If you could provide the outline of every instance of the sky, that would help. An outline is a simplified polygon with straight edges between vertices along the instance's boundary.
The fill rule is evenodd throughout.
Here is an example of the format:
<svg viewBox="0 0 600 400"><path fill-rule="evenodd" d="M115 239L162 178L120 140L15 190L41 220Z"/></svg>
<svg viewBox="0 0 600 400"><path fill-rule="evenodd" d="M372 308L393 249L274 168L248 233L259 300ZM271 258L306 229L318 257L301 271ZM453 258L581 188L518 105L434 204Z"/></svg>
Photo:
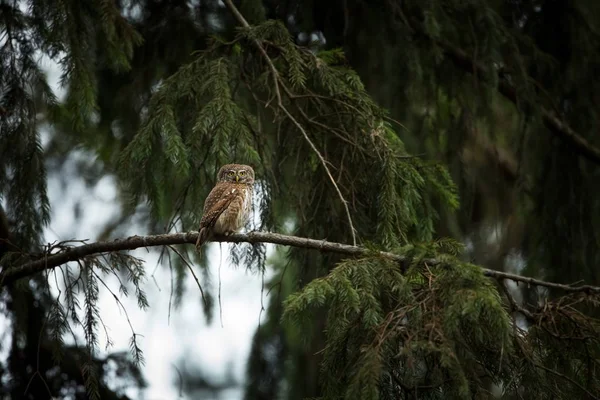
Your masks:
<svg viewBox="0 0 600 400"><path fill-rule="evenodd" d="M135 297L121 298L135 332L142 336L140 343L145 359L143 374L149 386L141 393L126 392L134 398L153 400L166 400L184 398L179 388L181 384L176 366L183 359L186 367L199 368L207 379L219 383L231 367L235 380L243 384L246 364L254 332L258 325L262 304L267 304L266 291L261 293L262 278L260 274L248 272L245 268L233 267L228 261L228 246L209 245L210 271L211 280L216 286L220 275L221 286L222 326L217 308L211 326L206 325L197 286L191 276L186 281L186 291L180 308L171 310L169 319L170 277L169 267L161 266L157 268L158 252L139 249L129 253L145 260L147 278L143 285L151 307L146 311L139 310ZM72 239L88 239L91 243L118 212L116 184L111 177L104 177L90 189L77 174L75 163L78 157L86 156L75 150L65 164L65 170L48 175L48 193L52 209L52 220L44 232L44 241L48 243ZM113 344L108 352L128 350L132 332L125 314L108 290L101 287L99 309ZM64 89L59 86L59 68L45 58L41 64L47 72L49 83L60 99L64 94ZM236 400L243 398L243 385L238 389L223 393L220 397L203 396L204 399ZM149 234L140 225L132 223L126 236ZM110 277L104 281L117 294L119 289L116 278ZM104 329L100 329L100 353L105 354L106 339ZM59 176L65 173L72 177L65 186ZM78 201L81 206L79 220L75 214L75 206Z"/></svg>

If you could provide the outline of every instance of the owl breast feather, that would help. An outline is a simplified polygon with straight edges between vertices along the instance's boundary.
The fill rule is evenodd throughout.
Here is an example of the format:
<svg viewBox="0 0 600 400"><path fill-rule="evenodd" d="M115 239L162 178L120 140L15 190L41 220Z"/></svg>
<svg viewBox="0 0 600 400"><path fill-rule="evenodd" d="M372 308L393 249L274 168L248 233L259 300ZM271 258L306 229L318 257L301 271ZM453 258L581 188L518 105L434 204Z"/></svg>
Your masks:
<svg viewBox="0 0 600 400"><path fill-rule="evenodd" d="M214 232L218 234L236 232L243 228L246 222L249 212L248 205L250 201L251 194L247 192L245 193L240 190L240 195L233 199L227 208L219 217L216 222L214 228Z"/></svg>

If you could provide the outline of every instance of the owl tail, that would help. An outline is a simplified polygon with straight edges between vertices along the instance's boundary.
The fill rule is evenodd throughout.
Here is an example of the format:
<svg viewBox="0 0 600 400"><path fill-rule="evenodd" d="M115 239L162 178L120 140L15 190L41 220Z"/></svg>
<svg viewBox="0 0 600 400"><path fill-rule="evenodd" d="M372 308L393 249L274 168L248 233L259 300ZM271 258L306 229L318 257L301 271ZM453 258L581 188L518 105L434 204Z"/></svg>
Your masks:
<svg viewBox="0 0 600 400"><path fill-rule="evenodd" d="M196 244L196 248L199 252L200 250L200 248L204 243L207 240L209 232L207 228L205 227L204 227L199 230L198 238Z"/></svg>

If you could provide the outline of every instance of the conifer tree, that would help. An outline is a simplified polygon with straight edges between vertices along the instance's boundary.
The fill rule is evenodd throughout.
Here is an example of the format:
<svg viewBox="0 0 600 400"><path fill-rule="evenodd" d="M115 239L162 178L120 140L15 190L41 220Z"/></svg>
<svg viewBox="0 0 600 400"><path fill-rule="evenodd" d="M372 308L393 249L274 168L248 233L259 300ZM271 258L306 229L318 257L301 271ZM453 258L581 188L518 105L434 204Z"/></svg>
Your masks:
<svg viewBox="0 0 600 400"><path fill-rule="evenodd" d="M600 160L595 95L600 10L593 1L522 2L481 0L344 2L230 0L193 3L182 1L55 1L0 2L0 198L3 202L0 283L5 303L29 308L10 308L15 338L27 331L24 350L15 345L2 373L28 381L28 366L47 381L51 357L43 355L44 367L32 365L39 338L64 359L59 368L83 383L90 398L109 398L95 352L100 321L96 302L106 274L127 278L119 288L105 288L136 296L140 307L146 308L143 262L121 250L154 245L177 272L176 304L183 302L183 283L196 268L205 273L208 260L193 250L194 234L172 234L196 229L201 208L219 166L232 161L252 164L258 175L260 230L302 237L252 234L217 239L235 241L232 260L258 272L272 267L279 295L270 297L266 323L257 329L248 365L247 398L545 398L598 398L600 391L597 251L595 178ZM143 214L150 234L169 234L72 247L69 243L41 247L39 232L49 220L45 166L62 159L77 145L98 159L81 170L91 180L110 174L119 182L122 217ZM36 60L39 51L59 62L68 93L64 103L56 100ZM64 348L62 338L73 324L85 328L86 348ZM142 355L133 332L131 355L120 359L138 382ZM62 267L65 277L63 298L48 297L48 277ZM211 318L214 290L194 273L207 317ZM24 318L34 307L34 299L41 304L40 315L48 314L45 324L33 324ZM264 242L292 245L267 260ZM52 128L51 140L44 152L40 143L40 123ZM69 382L54 381L40 395L63 393ZM100 239L115 238L119 223L107 228ZM79 289L85 298L79 313L74 295ZM10 393L13 398L26 389L18 382ZM77 260L76 270L62 265ZM26 364L15 358L24 351Z"/></svg>

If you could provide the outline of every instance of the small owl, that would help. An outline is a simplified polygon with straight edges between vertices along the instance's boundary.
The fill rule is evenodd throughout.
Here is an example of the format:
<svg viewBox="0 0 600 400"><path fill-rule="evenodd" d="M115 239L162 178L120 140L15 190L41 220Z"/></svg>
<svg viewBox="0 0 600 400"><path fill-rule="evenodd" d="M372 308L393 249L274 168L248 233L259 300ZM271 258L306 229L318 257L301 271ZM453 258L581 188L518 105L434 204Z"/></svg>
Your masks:
<svg viewBox="0 0 600 400"><path fill-rule="evenodd" d="M199 248L208 239L211 234L230 234L239 231L246 223L250 215L254 180L254 171L251 166L239 164L226 164L219 170L216 184L205 200L203 214L200 224L196 247Z"/></svg>

